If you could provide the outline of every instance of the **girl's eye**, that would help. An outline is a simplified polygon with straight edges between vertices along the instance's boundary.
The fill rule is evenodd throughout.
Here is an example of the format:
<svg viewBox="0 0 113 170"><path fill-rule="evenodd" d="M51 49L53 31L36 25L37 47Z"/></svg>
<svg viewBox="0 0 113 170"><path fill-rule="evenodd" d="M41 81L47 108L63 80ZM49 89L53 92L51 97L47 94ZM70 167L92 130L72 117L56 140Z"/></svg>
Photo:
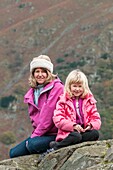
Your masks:
<svg viewBox="0 0 113 170"><path fill-rule="evenodd" d="M77 87L81 88L83 86L81 85L74 85L72 86L76 88Z"/></svg>

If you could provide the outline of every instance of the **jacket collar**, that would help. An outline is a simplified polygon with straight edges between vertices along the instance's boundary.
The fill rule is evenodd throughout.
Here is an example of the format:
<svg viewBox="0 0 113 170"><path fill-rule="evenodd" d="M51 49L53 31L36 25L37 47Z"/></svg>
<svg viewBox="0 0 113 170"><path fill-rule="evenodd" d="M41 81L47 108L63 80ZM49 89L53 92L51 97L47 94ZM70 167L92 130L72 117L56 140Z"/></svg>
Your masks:
<svg viewBox="0 0 113 170"><path fill-rule="evenodd" d="M92 93L88 93L85 97L84 100L87 101L89 100L92 104L97 102L94 97ZM72 100L69 94L67 92L65 95L66 99Z"/></svg>
<svg viewBox="0 0 113 170"><path fill-rule="evenodd" d="M46 85L44 87L41 93L41 94L51 89L52 89L55 84L60 82L61 83L62 83L60 79L58 78L52 81ZM32 88L30 88L27 93L26 93L24 97L27 99L27 98L31 98L32 95L33 97L34 89Z"/></svg>

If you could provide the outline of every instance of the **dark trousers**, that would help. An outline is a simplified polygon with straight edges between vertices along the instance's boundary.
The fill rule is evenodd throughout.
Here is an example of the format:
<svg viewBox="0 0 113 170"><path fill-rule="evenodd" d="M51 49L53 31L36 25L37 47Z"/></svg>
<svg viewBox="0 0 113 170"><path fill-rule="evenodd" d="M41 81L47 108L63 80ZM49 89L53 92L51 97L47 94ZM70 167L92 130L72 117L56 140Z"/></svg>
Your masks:
<svg viewBox="0 0 113 170"><path fill-rule="evenodd" d="M42 137L38 136L33 138L30 138L30 137L20 143L14 147L15 148L10 149L10 154L9 152L10 158L12 158L20 156L28 155L33 154L46 152L47 149L49 149L49 143L54 140L55 140L55 136L56 138L55 134L54 136L40 136Z"/></svg>
<svg viewBox="0 0 113 170"><path fill-rule="evenodd" d="M55 142L57 143L57 148L59 148L71 145L76 144L83 142L90 141L94 141L98 140L99 136L99 132L96 130L89 130L83 133L79 133L76 131L70 133L66 138L59 142Z"/></svg>

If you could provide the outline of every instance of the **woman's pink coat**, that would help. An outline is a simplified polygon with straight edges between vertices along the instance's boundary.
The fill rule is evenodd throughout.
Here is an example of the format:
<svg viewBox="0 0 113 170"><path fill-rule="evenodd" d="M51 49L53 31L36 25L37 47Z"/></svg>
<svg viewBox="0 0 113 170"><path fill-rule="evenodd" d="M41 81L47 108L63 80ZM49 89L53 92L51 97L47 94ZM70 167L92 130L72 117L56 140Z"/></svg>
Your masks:
<svg viewBox="0 0 113 170"><path fill-rule="evenodd" d="M45 86L39 97L38 101L38 105L37 107L34 103L34 89L32 88L28 91L24 97L24 102L28 104L28 110L31 122L33 127L33 131L31 137L32 138L37 136L50 135L56 135L57 131L57 129L54 124L52 119L53 115L56 105L56 103L59 97L63 92L64 86L60 80L59 79L55 79L55 80Z"/></svg>

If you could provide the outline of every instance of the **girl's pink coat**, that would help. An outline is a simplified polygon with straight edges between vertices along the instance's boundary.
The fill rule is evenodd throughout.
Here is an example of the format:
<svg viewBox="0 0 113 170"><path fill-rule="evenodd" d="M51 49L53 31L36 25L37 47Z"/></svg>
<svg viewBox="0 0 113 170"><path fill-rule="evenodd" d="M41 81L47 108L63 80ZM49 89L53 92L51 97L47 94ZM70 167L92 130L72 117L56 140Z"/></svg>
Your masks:
<svg viewBox="0 0 113 170"><path fill-rule="evenodd" d="M64 95L64 94L60 96L60 99L57 104L56 109L54 112L53 120L55 124L58 129L58 133L56 139L56 141L59 141L63 139L68 136L70 132L74 131L73 129L73 125L76 124L76 114L72 99L70 98L69 98L68 94ZM83 104L82 108L84 116L84 129L87 125L91 124L93 129L99 130L101 125L100 115L99 114L97 110L96 104L96 100L94 98L92 94L88 94L84 100L83 98Z"/></svg>
<svg viewBox="0 0 113 170"><path fill-rule="evenodd" d="M54 124L52 119L53 115L56 105L56 103L59 97L63 92L64 87L60 80L58 79L56 79L50 83L46 85L41 93L41 94L38 101L38 108L34 103L34 89L32 88L28 91L24 97L24 102L28 104L28 110L31 122L34 129L32 133L31 138L38 136L49 135L56 135L57 131L57 129Z"/></svg>

